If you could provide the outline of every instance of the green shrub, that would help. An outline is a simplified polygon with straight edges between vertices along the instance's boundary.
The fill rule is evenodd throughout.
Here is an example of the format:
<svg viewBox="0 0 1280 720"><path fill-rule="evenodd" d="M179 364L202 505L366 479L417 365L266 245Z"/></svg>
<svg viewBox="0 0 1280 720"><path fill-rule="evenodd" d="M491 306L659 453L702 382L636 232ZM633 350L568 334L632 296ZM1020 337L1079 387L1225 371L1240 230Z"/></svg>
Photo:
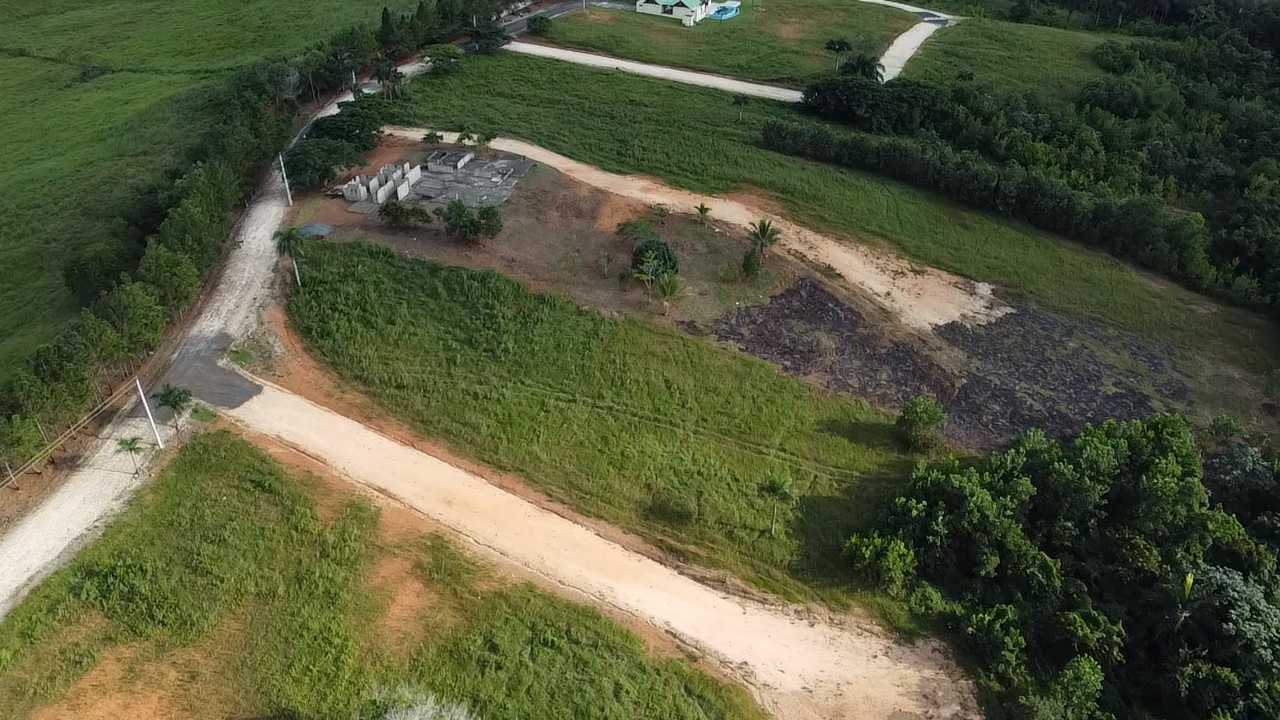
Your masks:
<svg viewBox="0 0 1280 720"><path fill-rule="evenodd" d="M921 395L913 398L907 402L896 424L896 429L900 439L907 449L917 452L931 452L944 446L945 440L943 433L947 420L946 412L937 401L929 397Z"/></svg>
<svg viewBox="0 0 1280 720"><path fill-rule="evenodd" d="M679 270L678 258L669 244L659 239L654 238L642 241L633 251L631 268L635 272L649 270L655 281L659 277L678 274ZM646 260L651 254L656 264L651 268L645 268Z"/></svg>
<svg viewBox="0 0 1280 720"><path fill-rule="evenodd" d="M914 551L899 538L882 536L879 532L873 532L869 535L855 535L846 542L845 549L856 572L867 581L882 588L893 597L902 597L916 579L916 561Z"/></svg>
<svg viewBox="0 0 1280 720"><path fill-rule="evenodd" d="M544 36L550 33L553 26L553 19L544 15L538 15L528 19L527 28L529 33L536 36Z"/></svg>
<svg viewBox="0 0 1280 720"><path fill-rule="evenodd" d="M364 160L361 152L354 146L343 141L325 138L307 138L302 140L285 155L285 163L290 183L295 190L306 190L319 189L335 177L339 169L358 165Z"/></svg>
<svg viewBox="0 0 1280 720"><path fill-rule="evenodd" d="M621 223L615 232L620 236L630 241L635 244L650 240L659 240L660 236L655 226L650 222L646 220L638 220Z"/></svg>

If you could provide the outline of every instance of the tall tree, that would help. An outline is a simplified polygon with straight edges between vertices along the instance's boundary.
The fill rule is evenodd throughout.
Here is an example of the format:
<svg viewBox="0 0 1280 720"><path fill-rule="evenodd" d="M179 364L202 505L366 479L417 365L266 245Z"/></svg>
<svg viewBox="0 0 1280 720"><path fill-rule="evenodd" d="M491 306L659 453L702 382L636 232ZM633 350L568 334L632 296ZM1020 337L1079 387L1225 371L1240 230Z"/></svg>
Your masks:
<svg viewBox="0 0 1280 720"><path fill-rule="evenodd" d="M780 504L791 504L799 497L793 482L790 477L772 473L758 488L760 495L771 502L771 513L770 536L774 537L776 533L776 525L778 508Z"/></svg>
<svg viewBox="0 0 1280 720"><path fill-rule="evenodd" d="M853 47L850 40L843 38L837 39L829 39L824 46L826 50L835 54L836 58L835 68L838 73L844 55L852 51Z"/></svg>

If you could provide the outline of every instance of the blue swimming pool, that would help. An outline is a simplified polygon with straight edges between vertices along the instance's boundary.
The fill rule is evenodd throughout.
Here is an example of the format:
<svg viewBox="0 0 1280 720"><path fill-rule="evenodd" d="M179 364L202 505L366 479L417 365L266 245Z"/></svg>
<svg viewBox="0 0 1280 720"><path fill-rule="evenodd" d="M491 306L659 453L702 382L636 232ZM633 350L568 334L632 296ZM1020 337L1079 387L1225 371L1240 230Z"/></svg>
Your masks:
<svg viewBox="0 0 1280 720"><path fill-rule="evenodd" d="M715 20L722 20L720 21L731 19L739 14L739 7L726 5L717 7L715 11L708 15L709 18Z"/></svg>

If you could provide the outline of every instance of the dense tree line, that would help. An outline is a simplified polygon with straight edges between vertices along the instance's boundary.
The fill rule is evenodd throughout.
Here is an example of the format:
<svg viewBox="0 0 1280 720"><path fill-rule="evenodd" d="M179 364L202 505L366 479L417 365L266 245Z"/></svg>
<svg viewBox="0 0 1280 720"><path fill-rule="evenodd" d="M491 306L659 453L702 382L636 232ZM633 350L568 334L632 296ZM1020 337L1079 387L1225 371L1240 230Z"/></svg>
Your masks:
<svg viewBox="0 0 1280 720"><path fill-rule="evenodd" d="M963 76L950 84L936 85L898 79L882 84L869 79L844 76L819 81L806 89L804 106L809 113L868 132L914 142L883 143L812 130L769 128L765 143L785 152L799 145L809 157L874 169L915 183L921 161L952 175L926 184L959 200L1019 217L1047 229L1107 247L1120 256L1160 270L1198 290L1213 289L1240 302L1276 306L1280 301L1280 190L1280 70L1273 56L1228 25L1211 24L1181 29L1181 37L1105 42L1094 51L1094 60L1108 73L1084 87L1073 103L1033 94L1011 94ZM1142 224L1112 217L1115 211L1141 216ZM1100 218L1112 225L1105 234L1097 229ZM878 158L861 157L863 151L878 152Z"/></svg>
<svg viewBox="0 0 1280 720"><path fill-rule="evenodd" d="M1087 720L1106 718L1182 720L1262 720L1276 717L1280 704L1280 588L1277 584L1275 522L1280 506L1275 464L1238 443L1211 456L1209 475L1188 426L1179 417L1158 416L1146 421L1103 424L1062 445L1034 431L1005 451L968 466L952 461L918 470L906 492L891 505L874 530L853 537L847 545L851 561L864 576L911 603L916 610L947 625L979 667L978 679L1010 717L1040 720Z"/></svg>
<svg viewBox="0 0 1280 720"><path fill-rule="evenodd" d="M451 39L477 15L493 17L504 4L493 0L436 0L404 15L384 11L380 27L351 27L291 58L259 63L235 73L205 95L203 103L215 118L170 184L146 189L125 216L131 240L102 241L68 262L63 274L70 289L86 306L80 317L54 340L38 349L27 367L0 394L0 459L16 467L32 456L49 434L92 407L120 362L143 358L157 346L166 324L194 302L204 280L220 259L237 211L261 173L287 141L300 106L348 86L352 78L427 45ZM355 139L362 151L377 139L367 116L358 111L317 124L317 134Z"/></svg>

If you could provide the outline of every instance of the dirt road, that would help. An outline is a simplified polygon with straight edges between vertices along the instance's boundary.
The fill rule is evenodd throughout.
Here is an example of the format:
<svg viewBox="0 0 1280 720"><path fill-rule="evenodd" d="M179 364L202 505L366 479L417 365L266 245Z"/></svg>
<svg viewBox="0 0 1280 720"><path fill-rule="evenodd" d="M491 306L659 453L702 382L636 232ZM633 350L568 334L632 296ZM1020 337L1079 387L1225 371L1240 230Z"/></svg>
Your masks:
<svg viewBox="0 0 1280 720"><path fill-rule="evenodd" d="M687 84L712 88L747 96L799 104L804 97L800 91L743 81L721 76L631 61L607 56L537 44L516 41L505 46L506 50L518 53L561 60L568 62L597 68L614 70Z"/></svg>
<svg viewBox="0 0 1280 720"><path fill-rule="evenodd" d="M774 225L783 233L777 247L780 251L790 251L819 266L828 266L838 272L844 281L876 298L906 324L917 329L927 329L956 321L981 324L1006 314L1011 309L993 296L990 288L940 270L919 266L886 250L839 242L782 219L773 218ZM767 215L764 211L737 201L675 189L655 181L637 177L613 174L525 142L499 137L490 143L490 147L524 156L586 184L649 204L662 204L677 212L692 213L699 204L707 204L714 219L743 228ZM387 134L418 140L431 129L392 127L386 129ZM441 133L449 143L456 141L457 133Z"/></svg>
<svg viewBox="0 0 1280 720"><path fill-rule="evenodd" d="M405 503L484 548L542 576L667 631L712 657L730 674L749 684L765 707L781 720L912 720L978 717L969 685L954 681L960 674L935 641L904 646L887 637L849 624L839 626L779 607L763 605L716 591L462 470L388 438L359 423L265 382L261 393L226 414L251 431L274 437L321 461L336 472Z"/></svg>
<svg viewBox="0 0 1280 720"><path fill-rule="evenodd" d="M934 643L903 646L877 633L727 596L606 540L588 530L435 459L398 444L353 421L273 387L267 387L217 364L229 347L253 325L271 285L276 259L272 234L283 221L288 207L279 180L265 183L236 231L231 257L216 287L175 355L170 374L160 380L190 387L197 397L258 432L275 436L323 460L350 478L396 496L483 546L557 582L668 630L722 662L727 672L755 688L763 704L783 720L837 719L910 720L978 717L971 688ZM95 455L70 475L58 492L0 539L0 618L24 592L90 538L122 508L137 485L128 457L114 452L116 438L143 435L144 421L137 413L124 413L108 427ZM828 264L887 298L886 302L924 325L963 316L980 319L1000 310L988 297L969 291L963 281L830 240L780 221L786 247ZM498 139L492 146L526 155L599 187L685 211L704 200L719 219L743 226L761 213L740 203L678 192L656 183L604 173L525 143Z"/></svg>
<svg viewBox="0 0 1280 720"><path fill-rule="evenodd" d="M960 20L961 18L932 10L891 0L859 0L862 2L886 6L913 13L922 17L922 21L895 38L879 59L883 68L883 78L886 82L899 76L909 61L932 34Z"/></svg>

